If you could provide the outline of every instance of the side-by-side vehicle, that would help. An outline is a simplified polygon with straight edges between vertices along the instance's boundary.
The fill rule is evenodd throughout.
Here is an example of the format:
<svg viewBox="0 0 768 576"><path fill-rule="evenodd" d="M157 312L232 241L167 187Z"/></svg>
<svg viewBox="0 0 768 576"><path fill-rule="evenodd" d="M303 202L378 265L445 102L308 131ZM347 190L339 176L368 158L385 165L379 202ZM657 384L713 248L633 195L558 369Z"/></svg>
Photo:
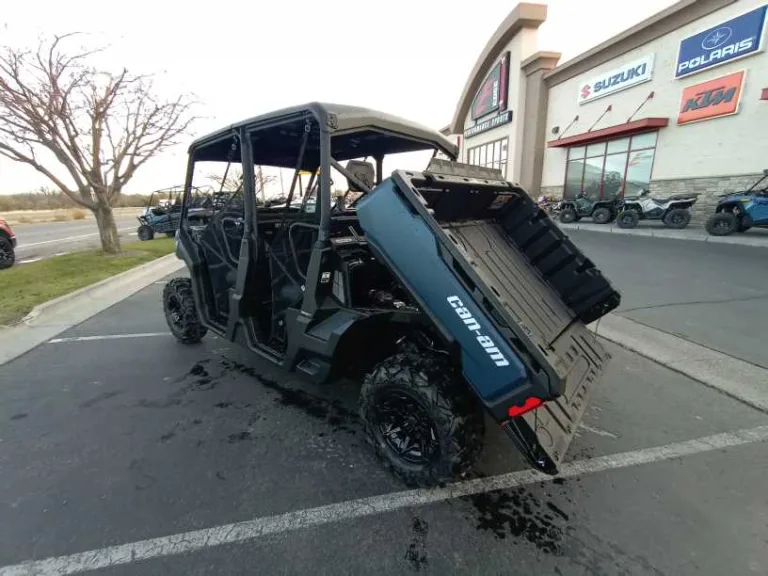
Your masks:
<svg viewBox="0 0 768 576"><path fill-rule="evenodd" d="M486 418L503 428L532 466L547 473L556 473L610 356L586 326L618 306L620 297L605 277L519 185L504 180L498 171L457 163L455 145L439 133L403 119L358 107L313 103L251 118L199 139L190 146L186 190L177 237L177 255L186 263L191 277L171 279L162 293L167 322L178 340L192 344L209 330L278 365L317 382L335 383L343 375L361 380L360 414L368 439L384 464L410 485L444 483L469 471L482 451ZM204 225L188 219L193 178L199 164L217 162L242 169L243 183ZM254 166L289 168L295 172L287 199L279 205L260 205L255 198ZM385 178L383 161L392 154L423 151L432 157L424 171L396 170ZM313 174L301 197L295 197L298 174ZM332 171L335 189L346 178L348 193L332 200Z"/></svg>

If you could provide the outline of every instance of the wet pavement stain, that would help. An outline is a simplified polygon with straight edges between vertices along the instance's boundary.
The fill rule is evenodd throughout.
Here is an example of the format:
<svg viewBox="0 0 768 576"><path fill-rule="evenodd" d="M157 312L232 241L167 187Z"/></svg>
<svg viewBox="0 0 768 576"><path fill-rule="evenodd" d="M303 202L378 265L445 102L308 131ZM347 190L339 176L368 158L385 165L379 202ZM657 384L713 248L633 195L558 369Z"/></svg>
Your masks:
<svg viewBox="0 0 768 576"><path fill-rule="evenodd" d="M461 498L472 504L477 512L476 523L477 530L491 532L497 539L505 539L509 536L524 539L546 554L557 554L562 552L564 536L564 528L541 502L531 493L522 488L517 488L506 491L483 493Z"/></svg>
<svg viewBox="0 0 768 576"><path fill-rule="evenodd" d="M113 391L111 392L106 392L98 395L80 404L80 408L88 408L92 407L101 402L117 396L122 393L119 391Z"/></svg>
<svg viewBox="0 0 768 576"><path fill-rule="evenodd" d="M26 413L19 413L12 416L11 416L10 420L20 420L28 417L28 414Z"/></svg>
<svg viewBox="0 0 768 576"><path fill-rule="evenodd" d="M359 419L357 414L347 408L338 400L329 400L310 393L304 390L290 388L280 385L274 380L265 377L257 373L254 369L225 357L218 362L225 371L236 371L254 378L267 388L277 394L275 401L278 405L300 409L309 416L317 420L323 421L329 424L334 432L342 431L353 435L357 433Z"/></svg>
<svg viewBox="0 0 768 576"><path fill-rule="evenodd" d="M428 531L428 523L419 517L412 518L412 526L413 536L405 553L404 557L413 571L418 572L428 567L428 557L426 547Z"/></svg>

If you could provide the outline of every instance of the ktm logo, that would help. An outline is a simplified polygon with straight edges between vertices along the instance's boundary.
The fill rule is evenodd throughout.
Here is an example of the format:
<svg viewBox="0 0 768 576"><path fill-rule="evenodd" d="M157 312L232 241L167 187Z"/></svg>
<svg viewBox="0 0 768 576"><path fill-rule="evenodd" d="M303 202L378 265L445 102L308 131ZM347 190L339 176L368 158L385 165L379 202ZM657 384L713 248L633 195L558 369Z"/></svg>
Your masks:
<svg viewBox="0 0 768 576"><path fill-rule="evenodd" d="M586 84L588 85L583 86L581 90L581 98L585 98L589 97L591 93L591 89L590 85Z"/></svg>
<svg viewBox="0 0 768 576"><path fill-rule="evenodd" d="M735 97L738 87L734 87L727 89L723 86L698 93L693 97L688 99L682 107L681 112L685 112L702 109L712 106L717 106L723 103L730 103Z"/></svg>

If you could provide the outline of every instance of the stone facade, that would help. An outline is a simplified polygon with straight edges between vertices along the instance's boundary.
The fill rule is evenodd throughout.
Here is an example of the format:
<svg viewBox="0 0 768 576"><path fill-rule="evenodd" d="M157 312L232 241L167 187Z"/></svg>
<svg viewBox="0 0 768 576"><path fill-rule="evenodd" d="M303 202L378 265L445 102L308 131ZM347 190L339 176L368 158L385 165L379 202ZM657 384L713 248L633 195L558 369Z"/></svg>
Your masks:
<svg viewBox="0 0 768 576"><path fill-rule="evenodd" d="M652 196L664 197L672 195L699 193L698 199L692 210L694 221L705 221L708 216L713 213L718 200L718 195L747 189L760 178L763 174L750 174L746 175L660 180L652 181L650 187Z"/></svg>
<svg viewBox="0 0 768 576"><path fill-rule="evenodd" d="M656 180L650 183L651 196L660 197L696 193L700 195L692 210L693 221L703 222L714 212L714 208L717 203L719 195L747 189L763 175L759 174L738 175L715 177ZM562 198L563 186L542 186L539 192L532 196L537 197L541 195L551 195L557 198Z"/></svg>

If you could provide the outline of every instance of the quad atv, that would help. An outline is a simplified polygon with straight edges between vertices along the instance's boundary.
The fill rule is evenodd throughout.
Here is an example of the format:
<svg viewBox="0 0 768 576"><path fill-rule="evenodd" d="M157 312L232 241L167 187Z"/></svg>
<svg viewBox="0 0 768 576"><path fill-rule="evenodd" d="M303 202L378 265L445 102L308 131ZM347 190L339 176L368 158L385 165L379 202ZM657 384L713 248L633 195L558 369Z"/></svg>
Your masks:
<svg viewBox="0 0 768 576"><path fill-rule="evenodd" d="M736 232L744 232L753 227L759 227L768 228L768 169L765 169L761 178L747 190L742 192L736 192L722 195L716 207L716 213L709 218L705 225L707 232L712 235L719 236L727 235Z"/></svg>
<svg viewBox="0 0 768 576"><path fill-rule="evenodd" d="M458 148L437 132L396 117L358 107L313 103L249 119L194 141L189 150L188 177L175 253L186 263L191 278L170 279L163 291L164 312L172 333L183 343L197 343L209 330L240 345L253 354L316 382L338 382L341 375L361 380L360 415L369 443L382 462L409 485L434 485L465 474L474 464L483 449L485 414L503 427L532 467L555 474L610 357L586 326L619 305L620 296L602 274L518 185L503 181L500 172L436 158L438 153L455 160ZM202 226L189 220L190 185L199 163L242 164L244 186ZM291 168L295 174L283 205L256 205L253 165ZM418 151L433 153L425 172L397 170L384 179L382 166L386 155ZM347 180L349 192L332 204L331 171ZM303 170L312 174L301 198L294 198L298 176Z"/></svg>
<svg viewBox="0 0 768 576"><path fill-rule="evenodd" d="M183 187L178 186L155 191L151 194L144 210L137 218L140 224L137 230L138 239L142 241L152 240L156 234L164 234L169 237L175 236L181 218L181 204ZM190 202L190 219L205 219L214 205L216 196L196 188L193 198ZM157 205L152 205L156 195L160 199Z"/></svg>
<svg viewBox="0 0 768 576"><path fill-rule="evenodd" d="M677 229L683 229L689 224L691 217L691 207L697 200L698 194L676 195L665 198L654 198L649 195L650 191L646 188L637 197L625 198L623 204L616 221L619 228L635 228L641 220L661 220L666 227Z"/></svg>
<svg viewBox="0 0 768 576"><path fill-rule="evenodd" d="M605 224L611 222L616 219L621 201L620 199L607 199L594 201L590 199L582 192L572 200L563 200L559 206L559 218L562 223L571 223L579 220L585 217L591 217L593 221L598 224Z"/></svg>

